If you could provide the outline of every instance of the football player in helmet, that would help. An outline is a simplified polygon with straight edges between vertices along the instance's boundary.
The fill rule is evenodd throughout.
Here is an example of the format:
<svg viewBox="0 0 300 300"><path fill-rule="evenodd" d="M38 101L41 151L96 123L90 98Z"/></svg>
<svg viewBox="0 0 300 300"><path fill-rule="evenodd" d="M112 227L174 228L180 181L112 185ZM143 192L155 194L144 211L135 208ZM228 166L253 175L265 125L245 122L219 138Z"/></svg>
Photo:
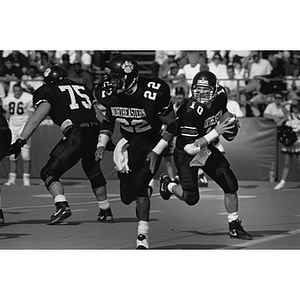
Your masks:
<svg viewBox="0 0 300 300"><path fill-rule="evenodd" d="M244 230L238 217L238 198L237 194L238 186L238 182L226 158L213 144L213 140L221 135L230 133L237 125L235 118L227 117L220 123L221 116L229 111L226 109L227 99L227 95L225 90L222 86L218 85L216 76L212 72L206 71L200 71L193 79L191 88L192 96L180 108L177 112L179 127L174 154L174 159L181 183L177 184L171 180L167 174L160 175L160 194L163 199L168 200L172 194L189 205L195 205L200 199L197 178L198 180L198 168L200 168L221 187L224 192L224 199L225 207L228 213L229 229L229 234L231 238L251 240L252 236Z"/></svg>
<svg viewBox="0 0 300 300"><path fill-rule="evenodd" d="M120 183L120 190L121 200L124 204L128 205L132 203L136 203L136 213L138 220L138 224L136 246L137 249L149 249L148 237L149 227L150 195L148 186L157 171L162 158L162 152L168 144L167 139L161 138L161 134L162 122L159 117L166 107L169 107L171 97L168 84L158 78L143 78L139 77L138 63L131 57L126 55L117 55L110 60L106 69L106 75L104 81L96 87L95 95L101 105L106 108L106 112L99 137L98 148L95 154L96 159L102 159L108 142L112 137L116 123L120 123L120 131L124 139L121 139L117 145L114 155ZM118 166L118 161L117 159L119 155L125 155L126 162L124 166ZM120 154L116 152L120 147Z"/></svg>
<svg viewBox="0 0 300 300"><path fill-rule="evenodd" d="M65 137L61 139L51 152L50 157L48 161L41 171L41 177L44 182L46 187L55 200L56 211L49 220L48 225L58 224L67 218L71 216L71 211L67 200L64 194L64 189L60 179L63 174L74 166L80 159L84 171L90 182L94 194L97 199L100 211L97 220L101 222L111 222L113 218L106 192L106 181L101 171L99 162L95 161L94 154L97 147L97 143L100 127L100 123L96 116L98 116L98 111L94 101L95 99L91 91L84 85L68 79L66 73L60 66L57 65L47 69L44 73L44 85L38 88L33 95L33 100L36 110L26 123L20 137L9 149L8 154L18 156L22 148L41 122L49 115L54 123L59 126Z"/></svg>
<svg viewBox="0 0 300 300"><path fill-rule="evenodd" d="M0 162L5 157L8 150L10 146L12 137L12 134L7 121L1 111L0 112ZM2 208L1 189L1 184L0 186L0 226L3 226L4 224L4 216ZM1 110L3 109L1 107L0 110Z"/></svg>

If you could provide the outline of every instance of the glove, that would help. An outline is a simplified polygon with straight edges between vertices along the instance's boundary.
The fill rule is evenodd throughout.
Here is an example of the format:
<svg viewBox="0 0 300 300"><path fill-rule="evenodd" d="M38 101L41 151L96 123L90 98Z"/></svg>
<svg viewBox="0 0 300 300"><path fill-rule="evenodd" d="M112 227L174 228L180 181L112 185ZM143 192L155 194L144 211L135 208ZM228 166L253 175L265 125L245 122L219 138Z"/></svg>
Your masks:
<svg viewBox="0 0 300 300"><path fill-rule="evenodd" d="M15 143L12 144L8 150L6 154L6 156L9 156L14 154L14 158L16 159L19 155L21 151L21 149L26 143L26 141L24 139L20 138L18 138Z"/></svg>

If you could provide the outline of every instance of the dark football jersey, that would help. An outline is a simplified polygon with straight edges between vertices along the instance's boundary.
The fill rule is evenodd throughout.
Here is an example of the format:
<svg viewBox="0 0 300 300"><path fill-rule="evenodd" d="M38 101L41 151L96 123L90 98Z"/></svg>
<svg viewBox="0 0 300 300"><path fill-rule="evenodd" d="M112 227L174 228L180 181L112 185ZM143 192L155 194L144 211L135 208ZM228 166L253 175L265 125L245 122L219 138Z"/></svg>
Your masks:
<svg viewBox="0 0 300 300"><path fill-rule="evenodd" d="M0 112L0 127L8 127L8 123L4 115Z"/></svg>
<svg viewBox="0 0 300 300"><path fill-rule="evenodd" d="M184 146L187 144L193 143L198 138L202 137L214 128L220 119L223 114L227 111L226 104L227 106L227 96L226 92L223 87L219 86L217 91L217 95L210 108L210 109L200 104L192 98L190 98L182 105L178 111L179 125L179 130L177 138L176 145L178 149L183 150Z"/></svg>
<svg viewBox="0 0 300 300"><path fill-rule="evenodd" d="M100 104L106 108L105 118L102 124L102 130L113 133L114 127L116 122L120 123L120 130L123 137L129 141L134 141L135 143L156 142L160 137L160 131L162 127L162 123L159 118L159 116L163 110L167 107L170 101L170 90L168 84L158 78L139 78L137 90L131 95L121 94L117 94L113 92L108 93L100 86L96 87L95 95Z"/></svg>
<svg viewBox="0 0 300 300"><path fill-rule="evenodd" d="M60 126L66 119L70 119L74 123L92 122L97 120L92 103L94 101L94 97L92 93L85 85L66 79L55 83L43 85L36 90L33 95L33 103L36 108L43 102L48 102L51 106L51 110L49 114L54 123Z"/></svg>

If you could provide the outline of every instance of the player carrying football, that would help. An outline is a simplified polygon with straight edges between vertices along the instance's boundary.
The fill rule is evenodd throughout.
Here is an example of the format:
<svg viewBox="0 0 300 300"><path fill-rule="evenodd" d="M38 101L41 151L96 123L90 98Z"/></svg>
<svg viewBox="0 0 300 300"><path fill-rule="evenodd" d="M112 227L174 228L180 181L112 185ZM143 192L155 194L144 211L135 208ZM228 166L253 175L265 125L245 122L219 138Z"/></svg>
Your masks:
<svg viewBox="0 0 300 300"><path fill-rule="evenodd" d="M229 229L229 234L231 238L251 240L252 236L244 230L238 217L238 198L237 193L238 187L238 183L228 161L225 157L217 148L213 146L212 141L221 135L229 141L233 140L238 131L238 122L236 118L229 113L226 107L227 101L227 96L226 92L222 86L218 85L216 76L212 72L206 71L201 71L194 76L191 88L192 96L179 109L177 113L178 119L178 133L175 151L174 152L174 159L180 180L180 184L176 184L165 174L160 175L160 192L162 199L168 200L173 193L179 199L184 201L189 205L194 205L199 201L198 176L198 169L200 168L221 187L224 192L224 199L225 207L228 213Z"/></svg>

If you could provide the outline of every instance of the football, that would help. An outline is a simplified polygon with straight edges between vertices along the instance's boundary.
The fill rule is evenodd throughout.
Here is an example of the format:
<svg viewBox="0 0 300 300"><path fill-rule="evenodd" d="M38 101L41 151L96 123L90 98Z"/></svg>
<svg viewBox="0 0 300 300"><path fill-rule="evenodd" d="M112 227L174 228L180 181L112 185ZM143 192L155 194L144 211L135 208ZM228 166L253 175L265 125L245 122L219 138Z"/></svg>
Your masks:
<svg viewBox="0 0 300 300"><path fill-rule="evenodd" d="M222 135L227 141L232 141L236 136L238 132L239 127L238 122L238 121L234 115L228 111L226 113L222 115L220 119L220 123L221 123L227 119L228 117L232 118L228 121L234 123L235 127L233 128L231 133L226 133Z"/></svg>

